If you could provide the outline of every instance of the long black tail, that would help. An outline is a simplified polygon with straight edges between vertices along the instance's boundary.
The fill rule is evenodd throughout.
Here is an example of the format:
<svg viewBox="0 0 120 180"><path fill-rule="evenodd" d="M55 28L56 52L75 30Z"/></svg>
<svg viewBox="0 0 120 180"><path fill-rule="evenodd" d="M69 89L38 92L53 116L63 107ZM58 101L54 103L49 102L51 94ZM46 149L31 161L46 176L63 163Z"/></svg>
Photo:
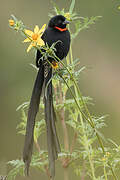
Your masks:
<svg viewBox="0 0 120 180"><path fill-rule="evenodd" d="M44 79L44 66L41 61L41 63L39 69L34 86L31 99L28 112L27 124L26 129L26 133L24 145L23 156L23 160L25 163L25 172L28 176L29 172L29 168L31 160L33 147L34 135L34 128L36 115L38 111L40 101L40 97L42 92L42 90Z"/></svg>
<svg viewBox="0 0 120 180"><path fill-rule="evenodd" d="M50 174L53 179L55 175L55 160L57 159L58 155L59 151L60 153L60 148L59 141L57 136L55 123L56 119L55 113L53 105L52 87L52 80L50 80L52 76L52 68L50 68L47 76L45 79L45 116L47 131L47 138L48 152L49 166L50 170Z"/></svg>

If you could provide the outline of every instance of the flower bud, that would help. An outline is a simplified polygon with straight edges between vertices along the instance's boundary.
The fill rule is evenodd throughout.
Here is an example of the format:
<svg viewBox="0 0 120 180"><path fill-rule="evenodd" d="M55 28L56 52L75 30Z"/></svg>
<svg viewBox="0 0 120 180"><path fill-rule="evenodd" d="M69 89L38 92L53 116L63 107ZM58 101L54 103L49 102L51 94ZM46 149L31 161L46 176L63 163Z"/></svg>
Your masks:
<svg viewBox="0 0 120 180"><path fill-rule="evenodd" d="M12 26L14 26L15 23L14 20L10 19L9 21L9 25Z"/></svg>

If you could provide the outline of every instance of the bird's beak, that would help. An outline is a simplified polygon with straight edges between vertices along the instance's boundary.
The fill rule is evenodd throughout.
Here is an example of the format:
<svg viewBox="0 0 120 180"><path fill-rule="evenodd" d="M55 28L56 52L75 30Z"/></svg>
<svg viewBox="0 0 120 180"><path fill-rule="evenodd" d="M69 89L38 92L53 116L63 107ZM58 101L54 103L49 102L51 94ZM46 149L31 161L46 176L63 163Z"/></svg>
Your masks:
<svg viewBox="0 0 120 180"><path fill-rule="evenodd" d="M70 22L66 20L62 23L65 24L66 24L66 25L70 23Z"/></svg>

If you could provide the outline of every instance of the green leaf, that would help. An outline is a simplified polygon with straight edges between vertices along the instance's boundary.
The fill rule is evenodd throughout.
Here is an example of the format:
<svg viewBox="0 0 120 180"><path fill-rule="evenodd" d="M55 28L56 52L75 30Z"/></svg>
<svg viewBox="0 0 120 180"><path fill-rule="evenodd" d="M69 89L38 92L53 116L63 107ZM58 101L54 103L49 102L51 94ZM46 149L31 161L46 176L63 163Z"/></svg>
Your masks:
<svg viewBox="0 0 120 180"><path fill-rule="evenodd" d="M23 177L24 173L24 162L21 160L20 160L16 159L18 160L13 160L8 162L7 164L13 166L12 170L10 170L7 176L7 180L15 180L16 176L18 175L22 175Z"/></svg>
<svg viewBox="0 0 120 180"><path fill-rule="evenodd" d="M120 147L115 143L117 142L115 142L111 139L109 137L108 141L111 142L116 148Z"/></svg>
<svg viewBox="0 0 120 180"><path fill-rule="evenodd" d="M58 7L55 2L51 1L52 5L53 3L55 13L58 15L62 13L61 12L59 8Z"/></svg>
<svg viewBox="0 0 120 180"><path fill-rule="evenodd" d="M20 111L18 110L23 109L27 107L28 107L29 103L30 102L25 102L23 103L17 107L16 111Z"/></svg>
<svg viewBox="0 0 120 180"><path fill-rule="evenodd" d="M80 17L80 20L75 21L74 25L75 23L75 31L72 35L72 39L73 39L78 35L81 30L88 29L89 27L89 25L95 24L96 21L100 18L102 17L100 16L93 16L89 18L87 17Z"/></svg>
<svg viewBox="0 0 120 180"><path fill-rule="evenodd" d="M40 153L34 153L32 157L31 166L32 167L36 168L42 171L45 171L45 166L48 165L48 155L46 151L40 151Z"/></svg>
<svg viewBox="0 0 120 180"><path fill-rule="evenodd" d="M24 110L22 108L22 115L21 119L22 121L17 125L16 129L18 130L18 134L20 134L25 135L26 125L27 121L27 117Z"/></svg>
<svg viewBox="0 0 120 180"><path fill-rule="evenodd" d="M13 15L11 15L11 16L15 22L19 20Z"/></svg>
<svg viewBox="0 0 120 180"><path fill-rule="evenodd" d="M30 63L30 67L31 66L36 70L38 71L38 69L34 64Z"/></svg>
<svg viewBox="0 0 120 180"><path fill-rule="evenodd" d="M69 10L69 13L72 14L73 12L73 11L75 4L75 0L72 0Z"/></svg>

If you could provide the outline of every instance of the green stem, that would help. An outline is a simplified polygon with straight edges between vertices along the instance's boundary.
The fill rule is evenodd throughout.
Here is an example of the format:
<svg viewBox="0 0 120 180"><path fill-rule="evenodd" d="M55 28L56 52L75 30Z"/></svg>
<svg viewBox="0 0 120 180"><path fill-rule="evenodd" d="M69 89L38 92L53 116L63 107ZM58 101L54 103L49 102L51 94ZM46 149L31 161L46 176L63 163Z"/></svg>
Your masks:
<svg viewBox="0 0 120 180"><path fill-rule="evenodd" d="M73 63L73 59L72 48L72 43L70 46L70 53L71 65Z"/></svg>
<svg viewBox="0 0 120 180"><path fill-rule="evenodd" d="M104 172L105 180L108 180L106 171L105 164L104 166Z"/></svg>
<svg viewBox="0 0 120 180"><path fill-rule="evenodd" d="M69 53L66 58L67 65L69 65L70 64Z"/></svg>
<svg viewBox="0 0 120 180"><path fill-rule="evenodd" d="M70 91L70 92L74 99L78 109L83 116L89 123L92 127L92 125L91 122L87 119L86 115L82 112L77 100L74 94L66 81L60 74L59 75L63 80Z"/></svg>

